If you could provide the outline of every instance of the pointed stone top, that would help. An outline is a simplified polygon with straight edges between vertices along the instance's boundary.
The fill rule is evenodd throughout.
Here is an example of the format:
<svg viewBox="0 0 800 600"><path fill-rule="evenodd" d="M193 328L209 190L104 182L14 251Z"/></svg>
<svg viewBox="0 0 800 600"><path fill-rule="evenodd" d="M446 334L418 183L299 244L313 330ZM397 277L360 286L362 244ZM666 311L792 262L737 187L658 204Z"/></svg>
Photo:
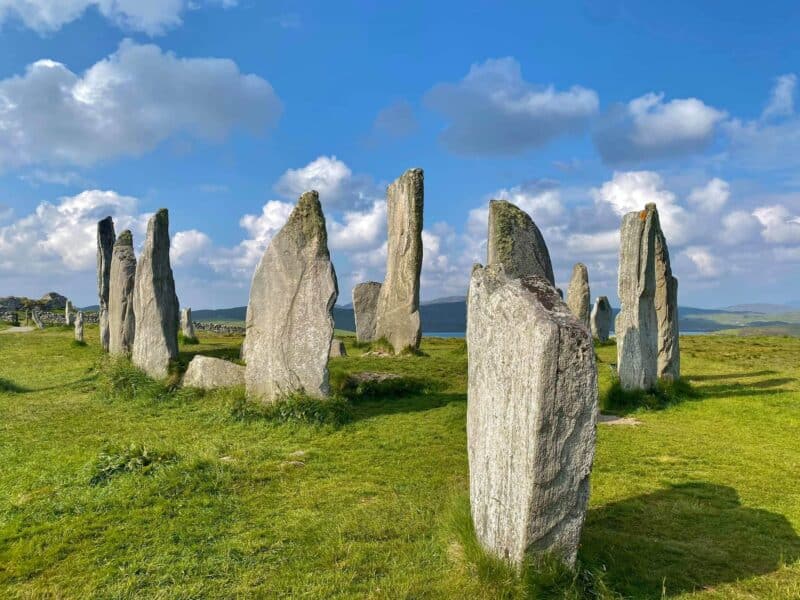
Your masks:
<svg viewBox="0 0 800 600"><path fill-rule="evenodd" d="M329 256L327 245L327 234L324 215L319 198L319 194L315 189L305 192L301 195L286 224L278 235L287 236L296 241L299 246L304 246L310 241L315 239L318 241L317 248L323 256Z"/></svg>
<svg viewBox="0 0 800 600"><path fill-rule="evenodd" d="M579 262L574 265L573 270L573 279L576 275L580 274L580 276L588 278L588 269L584 263Z"/></svg>
<svg viewBox="0 0 800 600"><path fill-rule="evenodd" d="M109 231L109 230L113 232L114 228L114 224L113 220L111 216L108 216L98 221L98 231Z"/></svg>
<svg viewBox="0 0 800 600"><path fill-rule="evenodd" d="M115 245L124 246L133 246L133 238L132 234L130 230L123 230L117 238Z"/></svg>
<svg viewBox="0 0 800 600"><path fill-rule="evenodd" d="M512 203L505 200L491 200L489 204L488 235L488 264L503 264L507 276L517 278L535 274L545 278L554 286L554 276L550 255L543 237L530 215Z"/></svg>

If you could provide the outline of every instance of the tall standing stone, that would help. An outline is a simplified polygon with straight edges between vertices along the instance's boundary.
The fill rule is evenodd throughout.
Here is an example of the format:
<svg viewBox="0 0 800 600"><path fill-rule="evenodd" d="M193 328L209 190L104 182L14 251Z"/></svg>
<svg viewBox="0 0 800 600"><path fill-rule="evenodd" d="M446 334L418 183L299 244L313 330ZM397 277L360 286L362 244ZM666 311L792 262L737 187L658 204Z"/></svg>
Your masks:
<svg viewBox="0 0 800 600"><path fill-rule="evenodd" d="M41 318L41 316L38 310L34 309L31 314L32 314L32 320L34 324L37 328L41 330L45 329L45 325Z"/></svg>
<svg viewBox="0 0 800 600"><path fill-rule="evenodd" d="M488 229L488 265L499 264L503 266L507 277L518 278L530 275L539 275L548 280L551 285L555 285L552 264L547 246L539 229L527 213L508 201L500 200L491 200L489 206Z"/></svg>
<svg viewBox="0 0 800 600"><path fill-rule="evenodd" d="M589 322L590 312L590 290L588 274L588 268L582 263L575 263L567 291L567 295L566 302L575 317L588 328L590 324Z"/></svg>
<svg viewBox="0 0 800 600"><path fill-rule="evenodd" d="M192 340L196 339L195 331L192 318L191 308L188 307L181 310L181 328L182 334L185 339Z"/></svg>
<svg viewBox="0 0 800 600"><path fill-rule="evenodd" d="M617 366L620 383L624 389L652 389L657 382L657 358L658 326L654 302L656 285L655 268L656 231L660 228L655 204L648 204L644 210L626 214L623 218L621 230L618 284L618 292L620 300L620 311L616 320Z"/></svg>
<svg viewBox="0 0 800 600"><path fill-rule="evenodd" d="M659 225L655 235L655 307L658 324L658 338L657 371L658 377L670 380L677 380L680 376L679 324L678 315L678 280L672 274L670 259L666 239L662 230Z"/></svg>
<svg viewBox="0 0 800 600"><path fill-rule="evenodd" d="M301 390L310 396L323 397L329 394L328 361L334 329L332 310L338 295L336 275L329 254L325 221L317 192L312 190L302 195L285 225L272 240L256 269L252 282L247 312L246 343L243 347L246 365L245 380L248 394L266 402L278 401L285 394Z"/></svg>
<svg viewBox="0 0 800 600"><path fill-rule="evenodd" d="M76 342L83 343L84 341L84 328L83 313L79 311L75 317L74 330L74 336Z"/></svg>
<svg viewBox="0 0 800 600"><path fill-rule="evenodd" d="M97 228L97 270L99 305L99 324L101 345L104 351L109 351L109 329L108 312L110 267L114 244L116 239L113 219L109 216L99 221Z"/></svg>
<svg viewBox="0 0 800 600"><path fill-rule="evenodd" d="M72 305L70 300L67 300L65 304L65 324L68 326L72 324L72 317L71 313Z"/></svg>
<svg viewBox="0 0 800 600"><path fill-rule="evenodd" d="M377 282L367 282L358 284L354 287L352 295L357 341L363 343L374 341L375 339L377 312L378 302L381 289L381 284Z"/></svg>
<svg viewBox="0 0 800 600"><path fill-rule="evenodd" d="M113 249L110 272L110 285L108 310L109 330L109 353L116 355L128 355L132 352L135 335L135 320L133 300L136 272L136 260L133 247L133 239L130 230L124 230L116 240Z"/></svg>
<svg viewBox="0 0 800 600"><path fill-rule="evenodd" d="M168 374L170 361L178 357L177 331L178 323L178 304L169 254L170 244L168 210L160 209L149 219L145 243L137 265L133 297L136 330L133 345L132 362L153 378L165 378Z"/></svg>
<svg viewBox="0 0 800 600"><path fill-rule="evenodd" d="M594 352L589 331L572 314L548 279L535 275L519 278L507 278L500 264L473 268L468 297L468 399L467 426L471 511L478 540L490 553L519 565L528 552L554 554L570 565L574 564L589 497L589 480L595 449L595 431L598 396Z"/></svg>
<svg viewBox="0 0 800 600"><path fill-rule="evenodd" d="M421 324L419 308L420 277L423 254L422 238L424 194L424 177L422 169L409 169L387 188L388 249L386 275L379 294L375 338L386 338L396 353L408 349L415 350L419 348L421 337Z"/></svg>
<svg viewBox="0 0 800 600"><path fill-rule="evenodd" d="M612 320L613 315L613 311L607 296L599 296L595 301L590 317L591 330L594 338L598 339L601 343L609 340Z"/></svg>

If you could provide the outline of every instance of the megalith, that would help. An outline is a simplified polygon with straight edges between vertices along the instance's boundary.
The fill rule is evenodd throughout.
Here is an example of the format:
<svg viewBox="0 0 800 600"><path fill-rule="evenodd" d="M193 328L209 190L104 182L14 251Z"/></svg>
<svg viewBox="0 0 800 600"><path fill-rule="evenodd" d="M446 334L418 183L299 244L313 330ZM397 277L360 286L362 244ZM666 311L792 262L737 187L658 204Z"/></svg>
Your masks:
<svg viewBox="0 0 800 600"><path fill-rule="evenodd" d="M620 383L625 390L640 389L647 390L653 388L657 379L657 357L658 327L655 308L655 233L659 228L658 215L654 204L648 204L643 211L631 212L623 217L621 231L618 280L618 292L620 300L620 311L616 319L617 367Z"/></svg>
<svg viewBox="0 0 800 600"><path fill-rule="evenodd" d="M468 394L467 427L471 512L478 541L491 554L520 566L527 552L555 555L569 565L574 565L590 493L589 479L594 455L598 394L594 351L589 330L575 318L547 278L537 275L509 279L500 265L474 266L468 294Z"/></svg>
<svg viewBox="0 0 800 600"><path fill-rule="evenodd" d="M124 230L119 236L114 244L111 262L108 313L109 337L109 353L116 355L128 355L132 352L135 333L135 321L133 297L136 273L136 260L134 252L132 233L128 230Z"/></svg>
<svg viewBox="0 0 800 600"><path fill-rule="evenodd" d="M375 340L378 301L381 289L381 283L377 282L365 282L359 284L354 287L352 295L357 341L361 343L371 342Z"/></svg>
<svg viewBox="0 0 800 600"><path fill-rule="evenodd" d="M311 191L302 195L284 227L273 237L254 274L248 303L244 351L246 388L249 395L265 402L275 402L288 393L301 390L312 397L326 397L329 393L328 360L334 329L332 310L338 295L337 280L328 250L325 220L317 192Z"/></svg>
<svg viewBox="0 0 800 600"><path fill-rule="evenodd" d="M422 169L415 168L407 171L387 188L388 253L385 278L379 294L375 338L386 338L396 354L407 349L418 350L421 338L421 323L419 309L420 277L423 255L422 237L424 196L424 177Z"/></svg>
<svg viewBox="0 0 800 600"><path fill-rule="evenodd" d="M70 300L67 300L65 304L64 314L65 318L65 324L68 326L72 324L72 305Z"/></svg>
<svg viewBox="0 0 800 600"><path fill-rule="evenodd" d="M32 320L34 324L38 329L43 330L45 327L45 325L41 318L41 316L38 310L34 309L31 314L32 316Z"/></svg>
<svg viewBox="0 0 800 600"><path fill-rule="evenodd" d="M588 274L588 270L585 264L581 263L575 263L572 274L567 290L566 302L575 317L588 328L590 324L589 322L590 312L590 290Z"/></svg>
<svg viewBox="0 0 800 600"><path fill-rule="evenodd" d="M658 326L657 369L658 377L668 380L677 380L680 376L679 323L678 318L678 280L672 274L668 248L665 236L660 226L655 233L655 296L654 300Z"/></svg>
<svg viewBox="0 0 800 600"><path fill-rule="evenodd" d="M330 351L329 355L331 358L346 357L347 355L346 348L343 341L337 338L334 338L331 343Z"/></svg>
<svg viewBox="0 0 800 600"><path fill-rule="evenodd" d="M529 215L515 205L505 200L492 200L489 204L487 258L489 265L499 264L503 266L507 277L518 278L530 275L538 275L544 277L551 285L555 285L552 264L547 246L539 229Z"/></svg>
<svg viewBox="0 0 800 600"><path fill-rule="evenodd" d="M99 221L97 227L97 272L99 303L99 316L100 342L104 351L109 351L109 338L110 340L108 313L110 270L113 247L116 239L113 219L109 216Z"/></svg>
<svg viewBox="0 0 800 600"><path fill-rule="evenodd" d="M605 342L609 339L613 313L609 300L606 296L601 296L596 299L591 312L590 319L591 329L593 336L601 342Z"/></svg>
<svg viewBox="0 0 800 600"><path fill-rule="evenodd" d="M184 339L195 340L196 338L194 326L192 318L191 308L188 307L181 310L181 316L180 321L182 334Z"/></svg>
<svg viewBox="0 0 800 600"><path fill-rule="evenodd" d="M168 375L170 362L178 357L177 331L178 325L178 304L169 254L170 246L168 210L160 209L149 219L145 243L136 267L133 301L136 328L133 345L132 360L135 365L154 378L163 378Z"/></svg>
<svg viewBox="0 0 800 600"><path fill-rule="evenodd" d="M74 328L74 336L76 342L83 343L84 341L84 330L83 313L79 311L75 317Z"/></svg>
<svg viewBox="0 0 800 600"><path fill-rule="evenodd" d="M197 355L190 361L182 381L183 386L210 390L222 388L245 386L245 367L232 362L216 358Z"/></svg>

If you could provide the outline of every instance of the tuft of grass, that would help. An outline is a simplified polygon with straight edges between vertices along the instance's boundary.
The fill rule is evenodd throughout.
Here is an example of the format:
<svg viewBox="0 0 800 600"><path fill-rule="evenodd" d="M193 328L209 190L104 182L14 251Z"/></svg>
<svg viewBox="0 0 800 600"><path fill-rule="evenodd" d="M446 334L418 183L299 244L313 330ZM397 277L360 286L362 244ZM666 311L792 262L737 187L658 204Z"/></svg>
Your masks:
<svg viewBox="0 0 800 600"><path fill-rule="evenodd" d="M105 400L129 402L134 401L164 402L171 401L190 401L202 396L204 391L193 388L179 388L180 374L175 366L171 365L169 377L164 381L155 380L133 365L127 358L121 357L116 358L108 357L100 363L97 393L98 397Z"/></svg>
<svg viewBox="0 0 800 600"><path fill-rule="evenodd" d="M178 459L175 452L149 449L144 444L133 443L128 446L111 446L102 451L91 467L90 485L94 486L106 484L113 477L124 474L131 473L149 474L161 466L172 463Z"/></svg>
<svg viewBox="0 0 800 600"><path fill-rule="evenodd" d="M404 376L399 376L388 373L374 373L378 377L370 378L363 378L358 376L362 374L334 373L332 377L331 387L339 394L352 402L360 400L372 400L382 398L387 399L425 393L432 390L437 386L426 379Z"/></svg>
<svg viewBox="0 0 800 600"><path fill-rule="evenodd" d="M81 341L73 339L70 344L72 347L79 348L87 347L88 344L84 341Z"/></svg>
<svg viewBox="0 0 800 600"><path fill-rule="evenodd" d="M199 345L200 343L199 339L196 336L192 337L184 336L183 333L178 333L178 340L181 345Z"/></svg>
<svg viewBox="0 0 800 600"><path fill-rule="evenodd" d="M336 396L325 399L315 398L299 391L290 393L273 403L263 403L247 399L243 389L239 388L230 392L228 400L231 415L234 419L247 422L258 420L264 420L282 424L300 423L320 426L327 425L336 427L341 426L351 421L353 416L349 403L343 398Z"/></svg>
<svg viewBox="0 0 800 600"><path fill-rule="evenodd" d="M699 394L686 379L670 380L659 380L653 390L625 390L617 377L614 377L609 388L601 401L601 406L607 410L633 410L641 408L652 410L660 410L679 403L687 399L699 398Z"/></svg>

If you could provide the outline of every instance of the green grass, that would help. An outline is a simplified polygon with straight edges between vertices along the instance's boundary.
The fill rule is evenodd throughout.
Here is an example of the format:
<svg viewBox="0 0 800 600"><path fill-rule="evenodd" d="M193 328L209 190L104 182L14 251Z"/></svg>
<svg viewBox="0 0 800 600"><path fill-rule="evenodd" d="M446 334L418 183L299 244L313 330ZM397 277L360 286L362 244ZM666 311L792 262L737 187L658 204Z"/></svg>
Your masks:
<svg viewBox="0 0 800 600"><path fill-rule="evenodd" d="M289 402L287 417L275 417L261 406L245 404L241 389L202 393L176 387L177 376L196 352L230 360L238 358L241 339L203 333L199 345L183 347L170 381L154 382L126 364L105 361L98 348L97 327L86 327L87 347L72 347L72 332L56 329L0 336L0 597L5 598L572 598L614 598L783 599L800 597L800 375L798 339L693 335L682 339L682 361L687 388L650 409L618 408L643 423L635 427L600 425L590 504L575 573L546 560L516 571L486 555L476 543L469 518L465 423L466 403L466 354L463 340L425 339L422 348L427 356L367 357L345 336L349 356L331 360L331 381L339 399L326 408L300 397ZM597 347L601 397L613 397L614 344ZM348 374L360 372L396 373L401 379L348 388Z"/></svg>

